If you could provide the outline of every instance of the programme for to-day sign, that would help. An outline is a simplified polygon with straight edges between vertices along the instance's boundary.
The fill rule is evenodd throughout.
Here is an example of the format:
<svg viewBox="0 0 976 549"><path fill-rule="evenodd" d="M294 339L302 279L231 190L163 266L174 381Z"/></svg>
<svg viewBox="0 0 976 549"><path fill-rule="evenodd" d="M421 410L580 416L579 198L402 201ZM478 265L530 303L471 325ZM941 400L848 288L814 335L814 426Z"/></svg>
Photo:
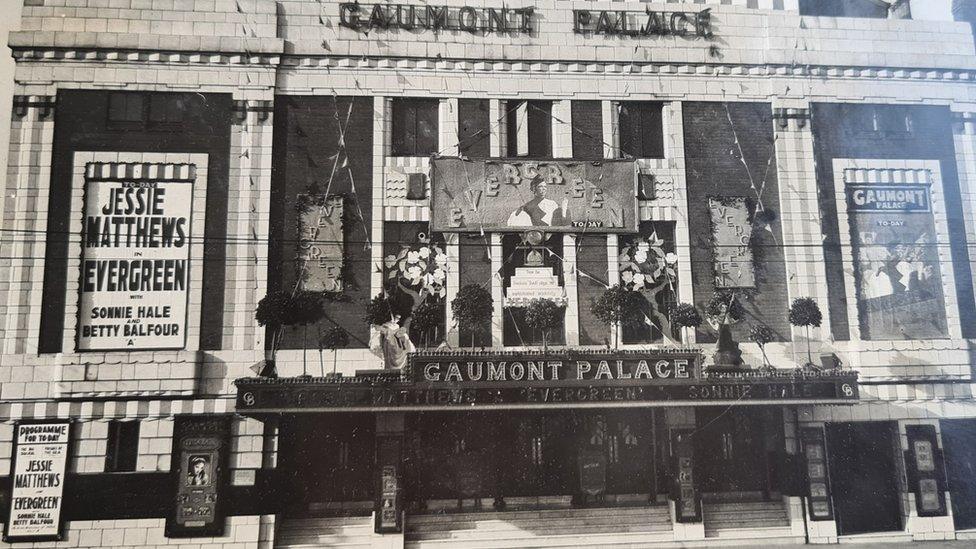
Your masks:
<svg viewBox="0 0 976 549"><path fill-rule="evenodd" d="M20 423L16 427L9 511L5 524L4 540L8 542L54 540L60 539L61 517L66 466L69 456L70 422L52 423Z"/></svg>
<svg viewBox="0 0 976 549"><path fill-rule="evenodd" d="M439 158L431 161L431 183L432 187L431 228L436 232L524 231L617 233L636 232L638 223L637 200L637 170L634 161L625 160L581 161L574 160L528 161L509 159L494 159L475 161L457 158Z"/></svg>
<svg viewBox="0 0 976 549"><path fill-rule="evenodd" d="M190 265L191 218L195 169L190 164L90 163L86 166L83 232L77 348L83 350L183 349L185 336Z"/></svg>

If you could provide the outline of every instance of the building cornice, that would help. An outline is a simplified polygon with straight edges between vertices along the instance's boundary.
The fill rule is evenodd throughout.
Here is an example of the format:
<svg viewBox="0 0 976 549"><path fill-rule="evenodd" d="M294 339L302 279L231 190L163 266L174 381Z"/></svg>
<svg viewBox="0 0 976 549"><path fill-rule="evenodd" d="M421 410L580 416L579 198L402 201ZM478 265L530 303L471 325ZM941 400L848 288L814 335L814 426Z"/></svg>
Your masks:
<svg viewBox="0 0 976 549"><path fill-rule="evenodd" d="M359 56L324 56L294 55L264 52L200 52L102 49L98 48L12 47L13 57L19 63L68 61L130 64L135 63L175 65L229 65L279 67L285 70L394 70L473 73L589 74L727 77L775 77L950 82L976 82L976 70L950 67L933 68L883 67L836 65L627 62L562 60L528 61L484 59Z"/></svg>

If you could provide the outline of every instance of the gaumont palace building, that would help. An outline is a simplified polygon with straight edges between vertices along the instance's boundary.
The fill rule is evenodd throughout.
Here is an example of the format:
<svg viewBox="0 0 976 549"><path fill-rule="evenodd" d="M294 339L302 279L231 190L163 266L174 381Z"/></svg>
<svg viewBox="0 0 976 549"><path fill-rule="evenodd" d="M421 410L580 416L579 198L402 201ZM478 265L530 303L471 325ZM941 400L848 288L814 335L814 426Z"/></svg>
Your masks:
<svg viewBox="0 0 976 549"><path fill-rule="evenodd" d="M976 539L976 91L975 2L957 2L935 21L923 11L932 2L865 0L25 0L19 25L7 44L16 64L0 215L0 517L4 547L311 548L698 547Z"/></svg>

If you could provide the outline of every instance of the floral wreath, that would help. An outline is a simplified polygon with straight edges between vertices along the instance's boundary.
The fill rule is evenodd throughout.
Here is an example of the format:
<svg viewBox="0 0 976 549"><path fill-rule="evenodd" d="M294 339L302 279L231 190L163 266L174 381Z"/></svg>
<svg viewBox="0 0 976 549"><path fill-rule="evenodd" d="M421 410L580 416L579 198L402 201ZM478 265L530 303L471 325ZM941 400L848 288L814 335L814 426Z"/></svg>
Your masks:
<svg viewBox="0 0 976 549"><path fill-rule="evenodd" d="M388 272L387 279L395 282L400 289L418 298L418 302L428 295L446 297L446 276L448 269L448 257L445 251L440 246L424 241L415 245L403 246L398 254L386 256L384 263Z"/></svg>

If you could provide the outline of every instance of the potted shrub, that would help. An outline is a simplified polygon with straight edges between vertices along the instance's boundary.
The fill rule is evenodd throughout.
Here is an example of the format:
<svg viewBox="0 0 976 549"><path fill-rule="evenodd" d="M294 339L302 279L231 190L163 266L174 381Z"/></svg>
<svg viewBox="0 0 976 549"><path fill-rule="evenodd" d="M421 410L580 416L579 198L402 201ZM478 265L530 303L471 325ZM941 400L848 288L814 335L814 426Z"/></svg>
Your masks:
<svg viewBox="0 0 976 549"><path fill-rule="evenodd" d="M327 349L332 351L333 355L333 370L332 375L335 376L337 368L337 349L346 347L349 343L349 337L347 332L341 326L334 326L325 333L320 340L320 365L321 363L321 353L322 349ZM324 365L322 375L324 376Z"/></svg>
<svg viewBox="0 0 976 549"><path fill-rule="evenodd" d="M525 323L531 329L540 331L542 335L544 353L548 348L548 341L551 330L559 325L560 319L560 314L563 308L552 301L547 299L538 298L530 301L525 309Z"/></svg>
<svg viewBox="0 0 976 549"><path fill-rule="evenodd" d="M817 368L812 359L811 344L809 334L809 326L820 327L822 320L822 314L816 301L809 297L795 298L789 309L788 315L788 319L791 325L798 327L804 327L807 344L808 361L806 366Z"/></svg>
<svg viewBox="0 0 976 549"><path fill-rule="evenodd" d="M689 329L694 329L700 326L703 321L702 316L698 310L693 304L685 303L678 303L671 313L671 320L672 326L680 327L683 331ZM682 341L686 343L688 339L687 334L682 334Z"/></svg>
<svg viewBox="0 0 976 549"><path fill-rule="evenodd" d="M475 337L478 332L483 331L484 319L491 319L494 309L491 293L482 286L475 284L469 284L460 288L455 297L451 302L453 317L459 328L468 331L471 335L470 341L472 349L475 345Z"/></svg>
<svg viewBox="0 0 976 549"><path fill-rule="evenodd" d="M765 350L765 345L773 340L775 336L772 330L764 324L756 324L751 327L749 335L750 340L754 342L759 346L763 360L763 366L761 370L766 371L770 371L774 370L768 359Z"/></svg>
<svg viewBox="0 0 976 549"><path fill-rule="evenodd" d="M606 289L591 305L591 312L604 324L611 328L613 337L614 349L618 348L619 334L618 325L638 325L644 321L644 316L641 309L642 301L640 294L619 285L615 285Z"/></svg>
<svg viewBox="0 0 976 549"><path fill-rule="evenodd" d="M259 375L270 377L277 377L276 364L276 354L279 349L285 326L301 325L304 329L303 338L307 340L307 326L319 321L323 316L321 297L318 293L305 291L287 292L279 290L270 293L260 300L255 315L256 320L260 326L269 328L271 341L266 357L265 364ZM303 375L307 375L307 366L303 344Z"/></svg>
<svg viewBox="0 0 976 549"><path fill-rule="evenodd" d="M444 314L443 305L443 301L429 297L413 310L411 317L411 331L416 337L418 343L425 347L430 346L431 339L436 342L439 337L439 331Z"/></svg>

